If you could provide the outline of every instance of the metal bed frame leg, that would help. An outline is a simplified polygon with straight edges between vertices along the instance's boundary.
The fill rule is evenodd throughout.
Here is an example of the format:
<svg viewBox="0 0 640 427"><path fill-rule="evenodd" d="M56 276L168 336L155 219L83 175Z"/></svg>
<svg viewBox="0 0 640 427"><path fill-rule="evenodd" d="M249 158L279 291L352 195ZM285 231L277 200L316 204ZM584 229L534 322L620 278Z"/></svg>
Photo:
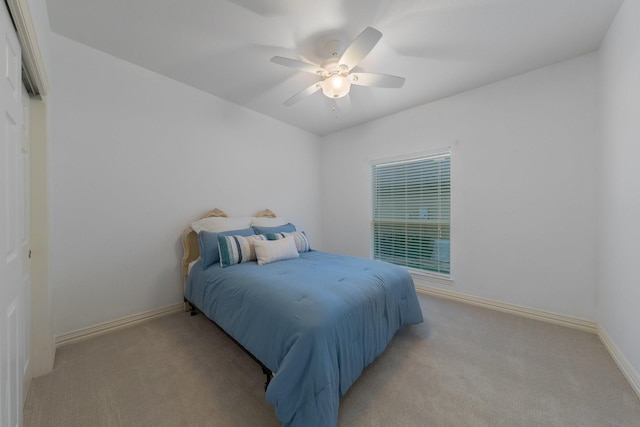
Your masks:
<svg viewBox="0 0 640 427"><path fill-rule="evenodd" d="M273 376L272 372L268 369L266 367L262 366L262 370L265 375L266 375L265 390L266 391L269 384L273 377Z"/></svg>
<svg viewBox="0 0 640 427"><path fill-rule="evenodd" d="M193 316L197 315L197 312L195 306L189 301L185 298L183 298L185 303L186 303L189 305L190 309L190 315Z"/></svg>

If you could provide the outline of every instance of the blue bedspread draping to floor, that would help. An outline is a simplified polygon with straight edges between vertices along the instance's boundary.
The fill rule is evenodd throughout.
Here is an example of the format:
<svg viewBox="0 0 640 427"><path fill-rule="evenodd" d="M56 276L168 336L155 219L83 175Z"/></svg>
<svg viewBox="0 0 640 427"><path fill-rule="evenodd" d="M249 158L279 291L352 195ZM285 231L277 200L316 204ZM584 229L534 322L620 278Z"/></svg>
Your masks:
<svg viewBox="0 0 640 427"><path fill-rule="evenodd" d="M397 330L403 326L422 322L423 318L411 276L403 268L383 262L316 251L301 253L299 258L262 265L252 262L221 268L215 265L205 270L196 262L190 273L185 295L187 299L234 338L275 374L267 389L266 400L275 406L276 414L285 427L336 426L339 400L360 375L365 367L383 352Z"/></svg>

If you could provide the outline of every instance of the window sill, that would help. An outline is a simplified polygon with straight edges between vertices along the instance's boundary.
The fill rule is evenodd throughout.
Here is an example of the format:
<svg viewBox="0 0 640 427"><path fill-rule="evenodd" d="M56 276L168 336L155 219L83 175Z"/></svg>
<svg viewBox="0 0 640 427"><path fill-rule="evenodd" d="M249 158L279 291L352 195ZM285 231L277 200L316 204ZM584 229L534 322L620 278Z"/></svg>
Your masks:
<svg viewBox="0 0 640 427"><path fill-rule="evenodd" d="M424 271L410 268L405 268L412 276L416 280L423 282L428 282L441 284L451 286L454 284L454 280L451 276Z"/></svg>

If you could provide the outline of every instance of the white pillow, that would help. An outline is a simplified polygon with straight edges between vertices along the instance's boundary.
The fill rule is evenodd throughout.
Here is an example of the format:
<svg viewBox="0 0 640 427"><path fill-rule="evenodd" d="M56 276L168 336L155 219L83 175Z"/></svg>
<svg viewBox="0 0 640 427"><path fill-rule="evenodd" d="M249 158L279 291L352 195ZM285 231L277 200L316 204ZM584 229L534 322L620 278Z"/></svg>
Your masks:
<svg viewBox="0 0 640 427"><path fill-rule="evenodd" d="M255 240L253 243L255 248L255 252L258 264L261 265L277 261L299 257L295 241L292 236L288 236L278 240Z"/></svg>
<svg viewBox="0 0 640 427"><path fill-rule="evenodd" d="M290 222L282 218L256 217L251 217L251 226L264 227L274 227L284 225Z"/></svg>
<svg viewBox="0 0 640 427"><path fill-rule="evenodd" d="M201 231L216 232L245 229L251 227L251 217L208 217L210 218L205 218L195 221L191 224L191 228L197 233Z"/></svg>

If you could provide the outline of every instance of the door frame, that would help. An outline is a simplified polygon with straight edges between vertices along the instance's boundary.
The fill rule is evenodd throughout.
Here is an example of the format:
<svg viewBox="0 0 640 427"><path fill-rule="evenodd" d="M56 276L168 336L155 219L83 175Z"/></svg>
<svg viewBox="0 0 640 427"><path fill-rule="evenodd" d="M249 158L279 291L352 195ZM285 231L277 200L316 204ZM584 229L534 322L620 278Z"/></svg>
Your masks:
<svg viewBox="0 0 640 427"><path fill-rule="evenodd" d="M49 93L49 83L46 70L35 27L33 21L29 5L27 0L6 0L10 14L13 20L22 50L22 54L23 64L26 70L35 95L45 98Z"/></svg>

